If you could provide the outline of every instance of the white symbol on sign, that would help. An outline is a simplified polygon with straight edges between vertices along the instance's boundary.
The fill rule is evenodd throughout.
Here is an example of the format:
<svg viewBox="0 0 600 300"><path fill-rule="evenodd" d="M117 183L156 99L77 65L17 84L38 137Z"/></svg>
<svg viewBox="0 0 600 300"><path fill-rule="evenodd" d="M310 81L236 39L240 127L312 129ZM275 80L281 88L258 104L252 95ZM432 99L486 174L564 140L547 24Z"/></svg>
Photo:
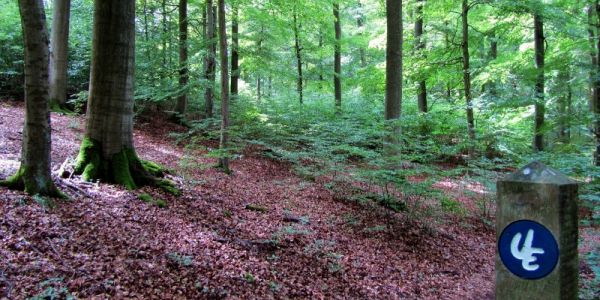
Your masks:
<svg viewBox="0 0 600 300"><path fill-rule="evenodd" d="M528 232L523 245L520 250L518 247L522 237L522 233L517 233L513 238L511 242L511 254L516 258L522 261L522 267L527 271L535 271L540 268L538 264L531 264L538 259L533 254L543 254L546 252L541 248L533 248L532 244L534 237L534 230L530 229Z"/></svg>

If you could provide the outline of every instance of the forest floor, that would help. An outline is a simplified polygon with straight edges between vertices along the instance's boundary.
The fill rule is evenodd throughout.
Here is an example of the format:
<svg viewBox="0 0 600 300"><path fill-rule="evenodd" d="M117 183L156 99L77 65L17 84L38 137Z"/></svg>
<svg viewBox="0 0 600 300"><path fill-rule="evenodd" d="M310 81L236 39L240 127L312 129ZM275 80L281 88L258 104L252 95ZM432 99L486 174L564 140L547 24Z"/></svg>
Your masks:
<svg viewBox="0 0 600 300"><path fill-rule="evenodd" d="M50 206L47 200L0 187L0 299L20 299L37 296L41 299L78 298L188 299L209 298L252 299L286 298L333 299L493 299L495 242L495 231L477 211L474 198L465 196L465 190L474 188L460 178L450 178L434 185L462 203L465 209L460 213L437 212L425 218L416 213L395 213L376 205L362 205L338 199L322 183L307 181L296 176L287 163L263 157L255 147L249 147L232 163L233 175L226 175L212 168L216 161L203 151L176 144L168 133L185 132L182 128L156 118L150 123L139 119L135 131L136 149L140 157L162 164L173 171L169 178L177 182L182 191L181 197L174 197L154 188L132 191L102 183L84 184L76 178L66 179L67 183L79 187L80 193L65 187L73 199ZM17 170L19 164L23 113L22 103L0 102L0 180ZM84 117L65 116L52 113L52 165L56 170L66 158L75 158L84 130ZM580 256L600 249L599 228L581 227ZM589 280L594 274L582 259L580 276ZM155 199L147 202L138 199L143 192ZM166 201L166 207L157 204L159 199ZM204 144L208 147L216 143L209 141Z"/></svg>

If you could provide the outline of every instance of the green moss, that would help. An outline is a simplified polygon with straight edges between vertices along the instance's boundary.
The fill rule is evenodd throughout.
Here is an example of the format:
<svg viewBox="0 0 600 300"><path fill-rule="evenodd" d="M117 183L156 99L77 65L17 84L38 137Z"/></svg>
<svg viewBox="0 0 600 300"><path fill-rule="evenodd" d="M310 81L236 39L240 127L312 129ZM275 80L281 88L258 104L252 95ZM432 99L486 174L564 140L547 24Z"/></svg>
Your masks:
<svg viewBox="0 0 600 300"><path fill-rule="evenodd" d="M143 168L147 171L154 176L159 177L164 176L165 170L163 167L153 162L145 160L140 159L140 163L141 163Z"/></svg>
<svg viewBox="0 0 600 300"><path fill-rule="evenodd" d="M181 190L177 189L175 185L172 181L163 179L156 179L155 184L156 186L169 193L177 197L181 195Z"/></svg>
<svg viewBox="0 0 600 300"><path fill-rule="evenodd" d="M152 162L139 159L134 149L125 149L109 158L102 157L102 148L100 143L90 138L86 138L82 141L80 150L75 167L75 174L81 174L84 180L88 181L96 179L101 179L105 181L122 185L131 190L138 188L136 187L147 185L156 186L173 195L179 196L180 192L171 181L158 179L156 178L164 175L165 169L161 166Z"/></svg>
<svg viewBox="0 0 600 300"><path fill-rule="evenodd" d="M110 166L113 176L114 182L121 185L125 186L127 189L132 190L137 188L136 184L130 170L130 158L133 154L132 155L133 150L125 149L120 152L114 155L111 160L111 166Z"/></svg>
<svg viewBox="0 0 600 300"><path fill-rule="evenodd" d="M138 194L138 199L144 202L150 203L148 202L153 202L154 200L152 196L146 193L144 193L139 195Z"/></svg>
<svg viewBox="0 0 600 300"><path fill-rule="evenodd" d="M100 170L101 158L101 148L99 142L92 139L86 137L82 140L80 150L76 162L74 170L76 174L81 174L85 181L89 181L98 178Z"/></svg>
<svg viewBox="0 0 600 300"><path fill-rule="evenodd" d="M166 201L161 199L157 199L155 202L155 203L159 208L163 208L167 207L167 205Z"/></svg>
<svg viewBox="0 0 600 300"><path fill-rule="evenodd" d="M25 186L24 187L23 176L24 170L21 166L17 172L3 181L0 181L0 186L2 186L15 190L24 190Z"/></svg>
<svg viewBox="0 0 600 300"><path fill-rule="evenodd" d="M51 178L44 178L32 173L23 166L21 166L17 172L4 181L0 181L0 186L4 186L10 189L24 191L31 195L39 194L43 196L53 197L63 199L68 199L68 196L56 188Z"/></svg>
<svg viewBox="0 0 600 300"><path fill-rule="evenodd" d="M53 112L68 115L74 115L74 112L69 109L64 105L59 104L57 101L51 101L50 104L50 110Z"/></svg>

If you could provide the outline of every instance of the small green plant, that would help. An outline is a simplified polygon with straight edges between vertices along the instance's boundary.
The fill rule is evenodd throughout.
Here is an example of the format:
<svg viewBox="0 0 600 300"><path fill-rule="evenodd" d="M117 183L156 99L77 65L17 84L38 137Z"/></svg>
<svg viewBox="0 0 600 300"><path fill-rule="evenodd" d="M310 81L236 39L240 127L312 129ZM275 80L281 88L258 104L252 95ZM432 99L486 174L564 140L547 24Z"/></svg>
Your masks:
<svg viewBox="0 0 600 300"><path fill-rule="evenodd" d="M155 202L155 205L156 203L157 207L162 208L166 208L167 206L167 205L166 201L161 199L157 199Z"/></svg>
<svg viewBox="0 0 600 300"><path fill-rule="evenodd" d="M179 266L182 266L187 267L192 265L193 263L193 257L180 254L176 252L172 252L168 254L167 253L167 258L173 263Z"/></svg>
<svg viewBox="0 0 600 300"><path fill-rule="evenodd" d="M54 202L51 198L39 195L40 194L37 194L31 197L37 203L45 210L51 209L55 207L55 203Z"/></svg>
<svg viewBox="0 0 600 300"><path fill-rule="evenodd" d="M462 213L462 208L461 203L455 200L446 197L442 197L440 200L440 204L444 212L455 213Z"/></svg>
<svg viewBox="0 0 600 300"><path fill-rule="evenodd" d="M61 299L70 300L74 300L75 298L68 290L64 285L63 278L62 277L58 278L51 278L39 284L39 288L45 288L41 293L27 299L32 300L57 300Z"/></svg>
<svg viewBox="0 0 600 300"><path fill-rule="evenodd" d="M280 291L281 287L277 282L271 281L269 283L269 287L271 291L275 293Z"/></svg>
<svg viewBox="0 0 600 300"><path fill-rule="evenodd" d="M329 252L326 256L328 260L328 271L331 273L337 273L344 270L344 266L342 262L343 255L338 253L333 252Z"/></svg>
<svg viewBox="0 0 600 300"><path fill-rule="evenodd" d="M146 193L143 193L138 195L138 199L144 202L149 203L153 201L154 200L152 196Z"/></svg>
<svg viewBox="0 0 600 300"><path fill-rule="evenodd" d="M246 282L250 283L254 283L256 280L256 279L251 273L247 272L243 274L243 278Z"/></svg>

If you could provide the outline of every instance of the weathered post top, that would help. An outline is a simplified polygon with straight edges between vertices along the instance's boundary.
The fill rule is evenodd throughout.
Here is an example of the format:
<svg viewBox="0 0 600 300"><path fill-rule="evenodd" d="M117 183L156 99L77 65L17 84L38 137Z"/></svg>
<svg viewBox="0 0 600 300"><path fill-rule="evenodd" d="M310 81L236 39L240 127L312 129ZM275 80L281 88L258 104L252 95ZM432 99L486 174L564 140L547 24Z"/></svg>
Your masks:
<svg viewBox="0 0 600 300"><path fill-rule="evenodd" d="M510 182L533 183L543 184L562 185L577 185L578 183L561 173L561 172L549 167L538 161L534 161L524 167L520 170L509 175L500 181L503 182Z"/></svg>
<svg viewBox="0 0 600 300"><path fill-rule="evenodd" d="M497 219L496 286L496 299L577 299L578 259L577 244L578 224L577 195L578 183L559 172L539 162L533 162L497 182L498 198Z"/></svg>

